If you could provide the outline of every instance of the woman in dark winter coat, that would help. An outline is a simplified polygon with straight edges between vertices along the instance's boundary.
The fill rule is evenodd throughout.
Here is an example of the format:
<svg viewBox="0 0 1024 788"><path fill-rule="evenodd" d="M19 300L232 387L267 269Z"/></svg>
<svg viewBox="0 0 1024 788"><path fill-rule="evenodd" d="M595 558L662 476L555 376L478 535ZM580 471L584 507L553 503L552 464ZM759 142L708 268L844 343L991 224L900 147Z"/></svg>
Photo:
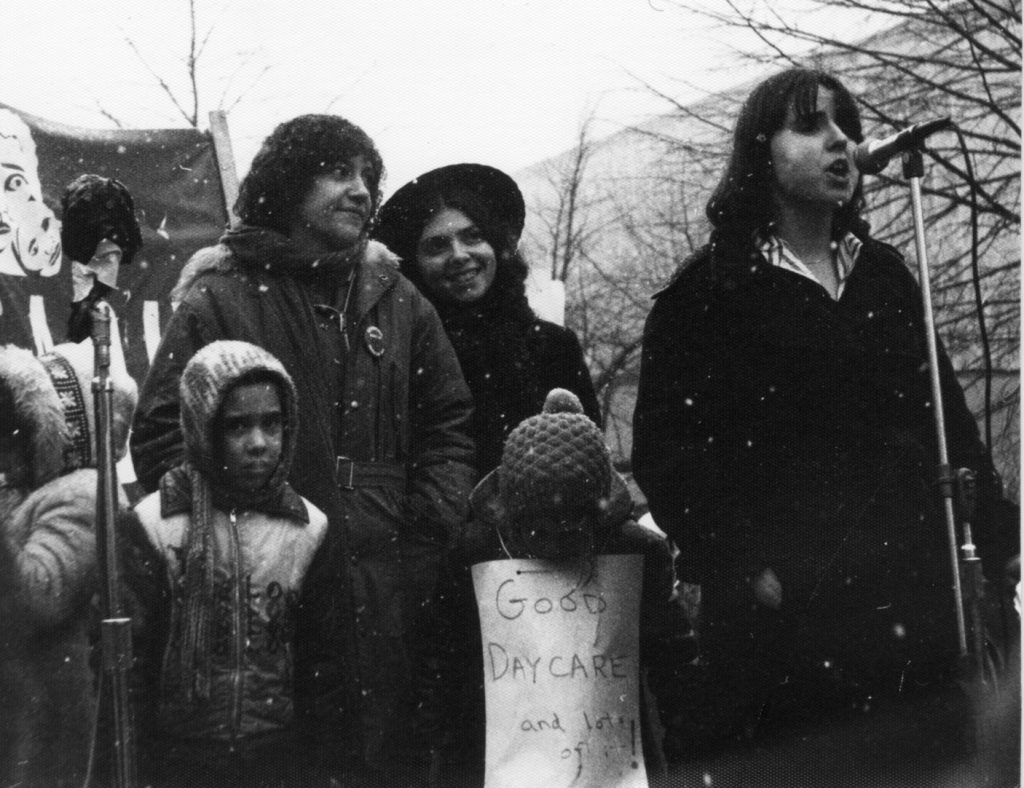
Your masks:
<svg viewBox="0 0 1024 788"><path fill-rule="evenodd" d="M239 339L261 346L278 358L294 381L302 404L297 450L288 482L327 515L331 527L304 586L296 644L296 672L309 692L295 701L321 742L327 770L341 781L365 770L370 780L382 769L396 767L409 751L407 730L411 664L408 627L432 589L438 564L450 534L464 522L474 477L469 426L471 398L434 307L398 273L396 261L381 244L365 240L378 201L383 165L374 144L362 130L339 117L308 115L281 124L265 142L241 186L237 210L245 225L229 230L217 246L199 251L187 265L176 296L181 299L145 381L131 445L140 481L152 491L161 475L183 459L177 387L182 369L197 349L216 339Z"/></svg>
<svg viewBox="0 0 1024 788"><path fill-rule="evenodd" d="M430 171L402 187L384 204L374 235L401 258L401 270L430 300L439 312L474 399L473 433L477 451L476 468L482 476L498 465L506 435L526 417L539 413L548 390L563 387L578 395L588 416L600 425L599 407L577 338L571 330L537 318L526 300L525 285L528 268L517 248L525 217L523 198L514 181L499 170L480 164L455 164Z"/></svg>
<svg viewBox="0 0 1024 788"><path fill-rule="evenodd" d="M787 715L796 723L839 708L868 708L873 699L951 687L957 651L950 559L935 483L936 443L923 316L918 287L897 250L871 238L861 217L861 181L851 156L862 135L855 101L837 80L820 72L793 68L761 83L748 98L738 118L731 161L707 208L713 229L709 243L691 257L657 299L646 324L634 432L633 469L658 525L681 547L681 580L702 585L699 637L708 675L706 704L692 715L712 738L757 728L768 731ZM998 498L998 482L946 353L940 350L940 369L951 463L977 470L983 505ZM996 534L983 506L974 534L994 573L1017 548L1015 534Z"/></svg>

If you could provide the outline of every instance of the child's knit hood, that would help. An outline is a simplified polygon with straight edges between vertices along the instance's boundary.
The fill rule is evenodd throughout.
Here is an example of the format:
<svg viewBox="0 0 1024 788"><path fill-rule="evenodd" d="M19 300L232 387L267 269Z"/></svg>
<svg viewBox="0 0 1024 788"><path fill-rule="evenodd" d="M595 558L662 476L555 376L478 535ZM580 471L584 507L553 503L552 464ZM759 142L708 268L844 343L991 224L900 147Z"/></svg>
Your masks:
<svg viewBox="0 0 1024 788"><path fill-rule="evenodd" d="M213 342L198 350L185 367L180 384L181 420L187 461L207 478L216 492L222 474L217 465L215 427L216 417L230 388L241 379L257 373L266 374L277 381L282 403L284 422L281 459L260 498L270 498L279 494L288 477L296 447L298 415L297 395L293 381L279 361L272 354L257 346L243 341L224 340Z"/></svg>
<svg viewBox="0 0 1024 788"><path fill-rule="evenodd" d="M296 446L298 407L294 384L282 365L272 354L248 342L223 340L211 343L197 351L185 367L180 384L181 424L184 438L186 463L166 474L161 483L161 491L166 492L165 481L177 474L187 477L190 500L190 518L187 532L183 603L185 628L181 635L181 672L188 698L208 698L211 683L210 622L215 601L214 588L215 541L212 534L215 506L242 504L260 510L283 496ZM256 372L277 381L284 416L281 458L265 487L240 501L218 466L216 436L217 416L231 387Z"/></svg>

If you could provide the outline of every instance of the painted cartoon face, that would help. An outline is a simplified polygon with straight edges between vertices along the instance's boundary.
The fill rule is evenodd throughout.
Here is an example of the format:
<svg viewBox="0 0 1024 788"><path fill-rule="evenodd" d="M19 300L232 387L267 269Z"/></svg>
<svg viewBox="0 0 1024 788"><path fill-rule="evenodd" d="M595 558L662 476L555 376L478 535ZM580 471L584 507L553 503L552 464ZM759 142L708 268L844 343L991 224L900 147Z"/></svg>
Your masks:
<svg viewBox="0 0 1024 788"><path fill-rule="evenodd" d="M476 302L485 295L495 278L497 267L495 252L475 223L461 211L451 208L443 208L425 225L417 247L416 260L419 273L427 289L437 298L450 303L467 304Z"/></svg>
<svg viewBox="0 0 1024 788"><path fill-rule="evenodd" d="M61 263L59 222L48 206L43 202L35 146L29 128L21 118L9 110L0 109L0 274L52 276L59 271Z"/></svg>

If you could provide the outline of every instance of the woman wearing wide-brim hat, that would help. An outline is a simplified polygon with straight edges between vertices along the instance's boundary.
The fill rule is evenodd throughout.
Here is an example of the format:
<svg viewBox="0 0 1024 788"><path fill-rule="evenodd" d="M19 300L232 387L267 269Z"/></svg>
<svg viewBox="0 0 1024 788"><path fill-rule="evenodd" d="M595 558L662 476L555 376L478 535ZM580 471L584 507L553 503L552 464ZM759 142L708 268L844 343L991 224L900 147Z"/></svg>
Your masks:
<svg viewBox="0 0 1024 788"><path fill-rule="evenodd" d="M529 268L517 248L525 217L524 199L514 180L499 170L482 164L453 164L427 172L399 189L382 207L374 235L401 258L401 271L424 292L439 312L475 400L474 435L477 446L477 469L483 475L499 465L504 438L524 419L541 411L547 391L561 386L578 395L587 416L601 425L600 410L578 340L571 330L538 318L529 306L524 289Z"/></svg>

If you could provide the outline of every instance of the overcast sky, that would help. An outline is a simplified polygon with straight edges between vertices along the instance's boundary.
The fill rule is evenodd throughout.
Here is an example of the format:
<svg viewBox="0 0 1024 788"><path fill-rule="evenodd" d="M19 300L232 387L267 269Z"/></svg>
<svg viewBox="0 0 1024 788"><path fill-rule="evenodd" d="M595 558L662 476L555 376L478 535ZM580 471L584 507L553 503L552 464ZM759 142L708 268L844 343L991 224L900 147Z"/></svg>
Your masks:
<svg viewBox="0 0 1024 788"><path fill-rule="evenodd" d="M226 107L240 176L244 173L259 143L278 122L308 111L341 114L365 128L381 149L387 169L389 193L422 171L457 161L479 161L513 171L570 148L580 121L593 112L599 133L607 133L668 110L666 104L643 88L644 81L685 101L752 75L737 69L729 47L752 45L676 9L669 0L276 0L196 0L200 35L211 32L199 59L200 127L206 128L208 110ZM86 127L112 127L106 113L129 127L181 127L185 122L159 86L155 72L184 102L189 94L185 65L189 41L188 0L4 0L2 11L6 58L0 101L51 120ZM857 31L859 20L838 16L814 22L839 31Z"/></svg>

